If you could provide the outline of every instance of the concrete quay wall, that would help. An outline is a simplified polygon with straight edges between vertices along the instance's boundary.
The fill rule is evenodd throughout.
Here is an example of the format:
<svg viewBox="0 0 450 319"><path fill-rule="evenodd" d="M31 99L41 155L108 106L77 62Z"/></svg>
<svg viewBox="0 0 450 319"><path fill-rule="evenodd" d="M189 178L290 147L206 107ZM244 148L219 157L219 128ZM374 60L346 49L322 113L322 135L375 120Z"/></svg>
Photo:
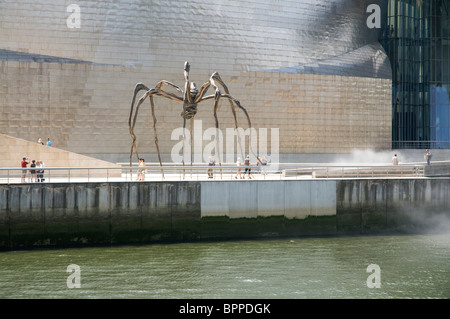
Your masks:
<svg viewBox="0 0 450 319"><path fill-rule="evenodd" d="M166 241L184 241L297 236L331 236L355 234L375 234L389 232L420 232L450 224L450 179L350 179L344 180L216 181L85 183L0 184L0 250L11 250L38 247L64 247L161 242Z"/></svg>

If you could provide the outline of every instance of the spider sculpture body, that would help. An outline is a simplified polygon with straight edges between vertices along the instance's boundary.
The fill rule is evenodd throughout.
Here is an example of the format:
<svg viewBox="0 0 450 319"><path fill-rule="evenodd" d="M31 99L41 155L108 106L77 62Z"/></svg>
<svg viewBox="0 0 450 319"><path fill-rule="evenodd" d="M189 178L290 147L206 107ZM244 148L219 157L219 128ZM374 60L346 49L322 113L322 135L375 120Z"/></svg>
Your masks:
<svg viewBox="0 0 450 319"><path fill-rule="evenodd" d="M250 129L251 127L251 121L246 109L242 107L239 101L230 95L228 88L222 80L217 72L213 73L207 82L202 85L199 90L194 83L189 81L190 64L185 61L184 68L184 75L185 81L184 90L172 83L164 80L158 82L155 88L150 89L142 83L138 83L135 88L132 100L129 118L129 128L132 139L130 155L130 168L132 165L132 159L134 151L139 161L136 143L136 137L134 130L139 109L143 102L149 97L153 120L154 138L160 164L162 166L161 156L159 149L157 132L156 127L157 120L155 114L155 108L153 98L155 96L160 96L183 104L183 109L181 113L183 120L183 133L186 128L186 121L191 120L191 129L193 120L197 112L198 104L207 100L214 100L214 108L215 128L219 130L219 123L217 113L220 98L228 99L234 119L236 128L238 128L236 109L237 108L243 111L246 117ZM136 97L141 90L146 91L136 104ZM215 93L210 95L205 95L210 87L214 87ZM166 86L175 89L176 93L169 92L163 89ZM182 162L184 167L184 145L183 148L183 157ZM222 87L225 93L221 92L219 85ZM216 143L218 143L218 134L216 134ZM249 142L250 151L254 154ZM218 159L221 166L220 153ZM183 140L185 140L185 134L183 134ZM216 147L217 152L220 149ZM240 140L238 135L238 141Z"/></svg>

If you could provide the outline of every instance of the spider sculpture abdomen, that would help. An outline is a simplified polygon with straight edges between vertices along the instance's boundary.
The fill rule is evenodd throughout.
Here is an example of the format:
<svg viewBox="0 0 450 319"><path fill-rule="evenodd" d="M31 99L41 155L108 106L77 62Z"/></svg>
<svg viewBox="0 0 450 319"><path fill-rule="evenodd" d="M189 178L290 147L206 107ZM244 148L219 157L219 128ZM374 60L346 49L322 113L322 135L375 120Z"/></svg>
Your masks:
<svg viewBox="0 0 450 319"><path fill-rule="evenodd" d="M183 118L187 120L190 119L194 118L197 112L197 104L190 104L185 108L186 109L182 111L181 116Z"/></svg>

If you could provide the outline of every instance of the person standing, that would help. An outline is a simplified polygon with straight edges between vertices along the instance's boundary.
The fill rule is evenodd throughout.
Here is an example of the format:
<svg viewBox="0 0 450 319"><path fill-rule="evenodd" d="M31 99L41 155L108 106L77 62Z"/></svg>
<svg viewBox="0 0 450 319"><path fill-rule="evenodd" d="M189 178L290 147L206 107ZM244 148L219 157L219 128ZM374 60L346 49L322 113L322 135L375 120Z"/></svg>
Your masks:
<svg viewBox="0 0 450 319"><path fill-rule="evenodd" d="M145 160L142 158L139 159L138 177L137 181L144 181L145 179L145 174L146 172L145 165L146 167Z"/></svg>
<svg viewBox="0 0 450 319"><path fill-rule="evenodd" d="M250 157L251 156L247 155L244 161L245 170L244 173L244 178L246 173L247 174L248 172L248 177L249 179L253 178L251 176L250 159Z"/></svg>
<svg viewBox="0 0 450 319"><path fill-rule="evenodd" d="M427 163L427 165L430 165L431 163L432 153L428 150L430 149L426 149L424 156L425 159Z"/></svg>
<svg viewBox="0 0 450 319"><path fill-rule="evenodd" d="M30 166L30 168L33 168L30 170L31 178L31 182L35 182L37 181L36 176L36 161L34 160L32 160L32 162Z"/></svg>
<svg viewBox="0 0 450 319"><path fill-rule="evenodd" d="M236 176L235 174L235 179L238 179L238 175L240 179L244 179L243 178L241 174L241 168L242 164L241 159L242 158L238 157L236 164L238 168L237 171Z"/></svg>
<svg viewBox="0 0 450 319"><path fill-rule="evenodd" d="M392 163L393 165L397 165L399 164L399 160L397 156L397 154L394 154L393 158L392 159Z"/></svg>
<svg viewBox="0 0 450 319"><path fill-rule="evenodd" d="M267 160L266 156L263 156L262 160L261 161L262 166L263 174L266 175L265 166L267 166L268 161Z"/></svg>
<svg viewBox="0 0 450 319"><path fill-rule="evenodd" d="M42 161L38 161L37 163L37 167L40 169L37 172L37 181L39 182L43 182L45 181L44 176L44 171L45 163Z"/></svg>
<svg viewBox="0 0 450 319"><path fill-rule="evenodd" d="M27 158L25 157L24 156L21 162L22 174L21 178L21 182L25 182L25 178L27 174L27 166L29 163L27 162Z"/></svg>
<svg viewBox="0 0 450 319"><path fill-rule="evenodd" d="M52 144L50 139L48 136L47 141L47 146L51 146L51 144Z"/></svg>
<svg viewBox="0 0 450 319"><path fill-rule="evenodd" d="M44 175L45 169L44 171L45 165L46 164L42 161L40 161L41 173L41 182L44 182L45 180Z"/></svg>
<svg viewBox="0 0 450 319"><path fill-rule="evenodd" d="M208 179L212 179L213 177L213 170L212 168L208 168ZM209 161L208 165L211 166L215 166L215 162L211 157L207 158L209 159Z"/></svg>
<svg viewBox="0 0 450 319"><path fill-rule="evenodd" d="M262 162L261 160L263 166L267 165L268 162L266 156L263 156Z"/></svg>

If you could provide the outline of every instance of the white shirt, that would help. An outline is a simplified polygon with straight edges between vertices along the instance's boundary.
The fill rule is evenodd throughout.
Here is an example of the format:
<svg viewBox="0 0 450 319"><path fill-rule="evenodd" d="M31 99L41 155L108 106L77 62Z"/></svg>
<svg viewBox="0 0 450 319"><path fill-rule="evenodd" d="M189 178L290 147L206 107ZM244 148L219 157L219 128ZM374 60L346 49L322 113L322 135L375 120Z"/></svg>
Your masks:
<svg viewBox="0 0 450 319"><path fill-rule="evenodd" d="M393 166L394 165L398 165L399 161L398 162L398 157L394 156L392 159Z"/></svg>

